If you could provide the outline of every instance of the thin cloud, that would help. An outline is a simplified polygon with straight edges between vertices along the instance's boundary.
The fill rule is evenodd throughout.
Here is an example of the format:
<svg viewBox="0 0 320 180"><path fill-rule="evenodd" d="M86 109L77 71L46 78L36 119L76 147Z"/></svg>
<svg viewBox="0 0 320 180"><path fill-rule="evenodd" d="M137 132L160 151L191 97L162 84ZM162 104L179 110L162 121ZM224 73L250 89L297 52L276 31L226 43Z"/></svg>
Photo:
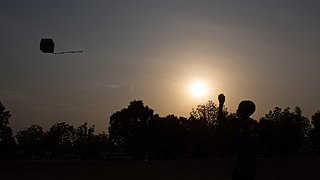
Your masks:
<svg viewBox="0 0 320 180"><path fill-rule="evenodd" d="M0 97L5 99L6 98L16 98L14 99L21 98L25 98L26 96L18 92L12 91L4 91L0 92Z"/></svg>
<svg viewBox="0 0 320 180"><path fill-rule="evenodd" d="M108 89L115 89L119 88L119 86L115 84L106 83L96 82L94 83L93 83L92 87L95 89L107 88Z"/></svg>

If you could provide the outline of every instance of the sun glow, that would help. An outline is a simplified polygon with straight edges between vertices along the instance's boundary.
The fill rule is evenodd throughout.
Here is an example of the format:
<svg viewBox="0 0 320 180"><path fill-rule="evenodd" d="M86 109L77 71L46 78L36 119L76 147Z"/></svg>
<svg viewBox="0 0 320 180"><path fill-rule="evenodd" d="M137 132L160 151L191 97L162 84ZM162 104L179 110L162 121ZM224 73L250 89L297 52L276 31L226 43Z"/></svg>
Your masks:
<svg viewBox="0 0 320 180"><path fill-rule="evenodd" d="M198 97L202 97L206 95L207 93L207 87L204 83L200 82L198 82L194 83L191 87L191 92L193 96Z"/></svg>

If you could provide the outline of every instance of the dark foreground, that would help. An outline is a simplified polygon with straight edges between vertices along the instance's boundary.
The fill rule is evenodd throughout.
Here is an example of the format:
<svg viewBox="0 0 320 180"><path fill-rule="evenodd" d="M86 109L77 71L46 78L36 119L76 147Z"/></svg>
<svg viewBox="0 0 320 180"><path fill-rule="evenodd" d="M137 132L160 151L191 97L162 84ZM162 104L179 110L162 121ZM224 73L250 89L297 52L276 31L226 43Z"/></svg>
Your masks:
<svg viewBox="0 0 320 180"><path fill-rule="evenodd" d="M171 180L195 180L200 179L209 180L226 180L231 179L232 163L232 159L189 159L185 160L167 160L143 162L144 161L101 161L79 160L73 161L51 160L38 160L40 161L24 160L0 161L0 180L13 179L53 180L72 179L78 180L87 179L132 179ZM258 160L257 180L320 180L320 159L313 157L297 157L295 158L262 158Z"/></svg>

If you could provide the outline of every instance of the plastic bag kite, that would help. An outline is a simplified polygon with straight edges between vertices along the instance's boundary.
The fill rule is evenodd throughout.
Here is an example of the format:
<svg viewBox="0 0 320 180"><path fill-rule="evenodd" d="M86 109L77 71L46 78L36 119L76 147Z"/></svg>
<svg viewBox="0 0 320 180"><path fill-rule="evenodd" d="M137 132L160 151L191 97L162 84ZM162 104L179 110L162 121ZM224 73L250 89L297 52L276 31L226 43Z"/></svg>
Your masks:
<svg viewBox="0 0 320 180"><path fill-rule="evenodd" d="M44 53L60 54L71 53L81 53L84 51L68 51L58 52L54 52L55 43L54 43L53 39L49 38L42 38L40 42L40 50Z"/></svg>

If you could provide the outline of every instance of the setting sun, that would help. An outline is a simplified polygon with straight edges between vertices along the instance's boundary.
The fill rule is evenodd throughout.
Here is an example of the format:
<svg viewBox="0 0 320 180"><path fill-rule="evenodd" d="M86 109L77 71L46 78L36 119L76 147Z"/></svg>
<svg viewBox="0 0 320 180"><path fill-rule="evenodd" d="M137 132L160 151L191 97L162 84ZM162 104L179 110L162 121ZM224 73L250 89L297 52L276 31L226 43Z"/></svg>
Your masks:
<svg viewBox="0 0 320 180"><path fill-rule="evenodd" d="M202 96L206 95L207 91L207 87L204 83L198 82L196 83L194 83L191 88L191 92L193 96L200 97L204 97Z"/></svg>

